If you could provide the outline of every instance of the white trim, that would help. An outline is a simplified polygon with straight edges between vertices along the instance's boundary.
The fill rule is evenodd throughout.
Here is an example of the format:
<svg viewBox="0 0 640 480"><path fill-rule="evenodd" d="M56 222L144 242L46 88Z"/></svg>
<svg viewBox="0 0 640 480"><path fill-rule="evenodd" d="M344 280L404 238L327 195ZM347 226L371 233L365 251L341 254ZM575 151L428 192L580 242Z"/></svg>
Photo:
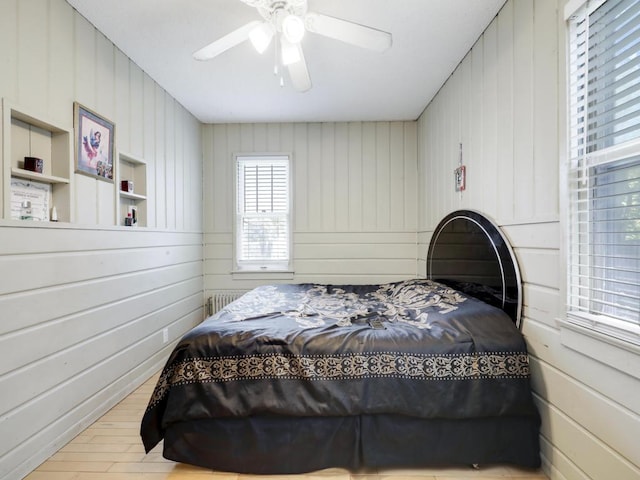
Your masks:
<svg viewBox="0 0 640 480"><path fill-rule="evenodd" d="M619 320L602 315L596 315L585 312L575 311L569 311L567 314L567 322L606 336L615 339L629 345L634 345L640 348L640 326L632 324L628 322Z"/></svg>
<svg viewBox="0 0 640 480"><path fill-rule="evenodd" d="M564 17L565 21L569 21L571 18L586 2L585 0L571 0L566 3L564 10Z"/></svg>
<svg viewBox="0 0 640 480"><path fill-rule="evenodd" d="M604 4L607 0L569 0L565 7L565 15L568 20L566 30L569 36L567 43L567 110L568 140L567 151L568 155L567 168L564 174L567 181L566 197L568 201L568 209L566 217L567 251L567 263L568 267L565 297L568 301L566 316L566 323L595 332L596 338L605 341L614 339L618 342L626 342L632 347L640 346L640 327L632 318L627 321L620 320L605 315L593 314L586 311L592 307L586 303L592 300L593 285L591 273L587 273L588 263L594 257L590 250L582 252L576 247L582 245L590 245L591 240L585 237L590 233L592 219L580 221L577 216L582 213L587 214L592 210L586 200L591 198L588 188L589 169L636 157L640 152L640 138L611 146L604 146L593 152L587 152L588 119L586 117L580 122L573 122L572 118L587 116L588 110L585 106L583 113L578 113L575 100L583 94L585 104L589 101L587 88L581 95L571 88L573 81L586 87L589 79L589 16ZM575 149L571 139L579 138L573 130L579 125L584 131L583 153ZM577 22L583 22L580 32L580 36L585 36L583 45L571 51L571 45L575 47L574 28ZM584 55L584 65L577 71L573 71L571 54L576 52ZM578 296L584 291L584 309ZM582 185L576 183L581 171ZM576 74L584 75L584 79L577 80ZM584 275L576 271L584 266ZM614 312L610 315L624 316ZM605 293L616 295L614 291ZM604 255L609 256L608 250Z"/></svg>
<svg viewBox="0 0 640 480"><path fill-rule="evenodd" d="M564 15L565 21L569 21L583 6L587 5L588 15L594 11L608 0L569 0L565 6L564 11Z"/></svg>
<svg viewBox="0 0 640 480"><path fill-rule="evenodd" d="M262 280L260 281L269 280L291 280L294 278L295 272L291 270L276 270L272 269L272 270L238 270L230 272L233 280Z"/></svg>
<svg viewBox="0 0 640 480"><path fill-rule="evenodd" d="M269 273L274 273L277 275L281 272L290 272L293 265L293 220L294 216L293 207L293 156L291 152L252 152L248 153L233 153L232 183L233 193L233 208L232 219L233 226L232 239L233 267L232 276L244 272L254 275L254 279L265 279ZM288 203L287 207L288 211L287 215L289 228L288 235L288 256L287 260L269 262L263 266L254 263L241 265L238 258L238 160L243 159L286 161L287 165L288 187ZM293 274L288 278L293 278ZM240 278L248 278L244 276Z"/></svg>
<svg viewBox="0 0 640 480"><path fill-rule="evenodd" d="M635 378L640 379L640 346L628 342L583 326L569 320L557 319L556 323L560 331L560 338L563 345L579 353L616 369Z"/></svg>

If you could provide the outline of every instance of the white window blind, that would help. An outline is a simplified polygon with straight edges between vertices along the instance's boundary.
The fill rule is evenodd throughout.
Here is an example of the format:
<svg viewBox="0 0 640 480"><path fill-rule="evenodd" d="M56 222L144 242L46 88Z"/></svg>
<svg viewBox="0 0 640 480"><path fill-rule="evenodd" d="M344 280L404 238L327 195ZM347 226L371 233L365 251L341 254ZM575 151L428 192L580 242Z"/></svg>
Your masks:
<svg viewBox="0 0 640 480"><path fill-rule="evenodd" d="M637 343L640 338L640 3L636 0L601 0L596 3L587 3L570 17L569 77L570 123L570 153L569 186L570 199L569 280L568 299L570 319L590 328Z"/></svg>
<svg viewBox="0 0 640 480"><path fill-rule="evenodd" d="M236 259L238 270L283 270L289 268L290 248L290 236L289 159L285 156L237 156L236 185Z"/></svg>

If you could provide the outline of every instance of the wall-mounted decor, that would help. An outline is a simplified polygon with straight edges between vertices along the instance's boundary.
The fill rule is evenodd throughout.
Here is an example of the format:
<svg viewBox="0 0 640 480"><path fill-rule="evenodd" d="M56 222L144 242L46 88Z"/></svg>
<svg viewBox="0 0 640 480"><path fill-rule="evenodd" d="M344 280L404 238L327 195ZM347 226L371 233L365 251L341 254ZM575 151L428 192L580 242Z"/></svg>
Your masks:
<svg viewBox="0 0 640 480"><path fill-rule="evenodd" d="M48 184L17 178L11 178L11 185L10 197L11 209L11 218L23 220L46 221L50 221L49 211L52 186Z"/></svg>
<svg viewBox="0 0 640 480"><path fill-rule="evenodd" d="M75 102L74 107L75 135L76 161L76 172L95 177L99 179L112 182L113 178L115 127L113 123L94 112Z"/></svg>
<svg viewBox="0 0 640 480"><path fill-rule="evenodd" d="M466 167L462 165L454 170L455 186L455 190L459 192L465 190L466 186Z"/></svg>

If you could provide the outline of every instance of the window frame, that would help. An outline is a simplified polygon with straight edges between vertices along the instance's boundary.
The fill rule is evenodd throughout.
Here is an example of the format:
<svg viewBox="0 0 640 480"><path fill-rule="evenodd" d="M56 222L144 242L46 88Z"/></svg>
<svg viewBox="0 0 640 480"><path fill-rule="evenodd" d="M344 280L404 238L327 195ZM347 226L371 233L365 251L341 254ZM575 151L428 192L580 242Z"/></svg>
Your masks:
<svg viewBox="0 0 640 480"><path fill-rule="evenodd" d="M575 157L572 150L572 135L573 107L575 108L572 91L573 73L571 69L571 62L572 24L574 17L578 12L586 10L587 17L603 5L608 0L571 0L565 7L566 34L567 96L566 100L567 124L566 168L561 172L566 182L566 209L565 216L567 237L566 242L567 270L566 279L566 320L558 320L564 344L572 348L585 342L574 340L580 336L596 338L612 346L625 349L636 353L640 352L640 325L614 318L605 314L594 314L574 309L572 302L572 233L576 225L573 219L573 205L574 183L580 181L572 176L576 168L573 164ZM583 168L585 173L598 165L611 164L640 154L640 137L630 141L598 150L583 156L590 159L589 166Z"/></svg>
<svg viewBox="0 0 640 480"><path fill-rule="evenodd" d="M233 278L240 279L264 278L277 279L289 279L293 277L293 247L292 243L293 229L293 203L292 194L293 162L291 153L237 153L233 154L232 182L233 186L233 211L232 215L233 231L232 235L233 257L233 267L232 272ZM240 243L240 230L239 223L240 219L239 204L239 179L238 174L239 162L243 159L247 159L266 162L274 160L287 162L287 211L285 215L287 219L287 245L288 257L280 261L267 262L263 264L259 262L241 262L239 253Z"/></svg>

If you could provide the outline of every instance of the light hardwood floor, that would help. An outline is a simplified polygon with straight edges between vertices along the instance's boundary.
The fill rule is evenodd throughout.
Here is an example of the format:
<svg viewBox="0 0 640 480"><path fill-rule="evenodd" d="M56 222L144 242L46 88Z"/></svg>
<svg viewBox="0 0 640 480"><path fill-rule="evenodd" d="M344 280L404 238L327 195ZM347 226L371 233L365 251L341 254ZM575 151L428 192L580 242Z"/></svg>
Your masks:
<svg viewBox="0 0 640 480"><path fill-rule="evenodd" d="M341 469L330 469L303 475L261 476L216 472L167 460L162 457L162 444L145 456L139 433L140 421L158 376L154 376L26 477L26 480L222 480L274 479L285 478L289 480L484 480L547 480L546 476L539 471L524 470L505 466L485 467L478 470L461 468L450 468L407 470L389 470L355 474Z"/></svg>

